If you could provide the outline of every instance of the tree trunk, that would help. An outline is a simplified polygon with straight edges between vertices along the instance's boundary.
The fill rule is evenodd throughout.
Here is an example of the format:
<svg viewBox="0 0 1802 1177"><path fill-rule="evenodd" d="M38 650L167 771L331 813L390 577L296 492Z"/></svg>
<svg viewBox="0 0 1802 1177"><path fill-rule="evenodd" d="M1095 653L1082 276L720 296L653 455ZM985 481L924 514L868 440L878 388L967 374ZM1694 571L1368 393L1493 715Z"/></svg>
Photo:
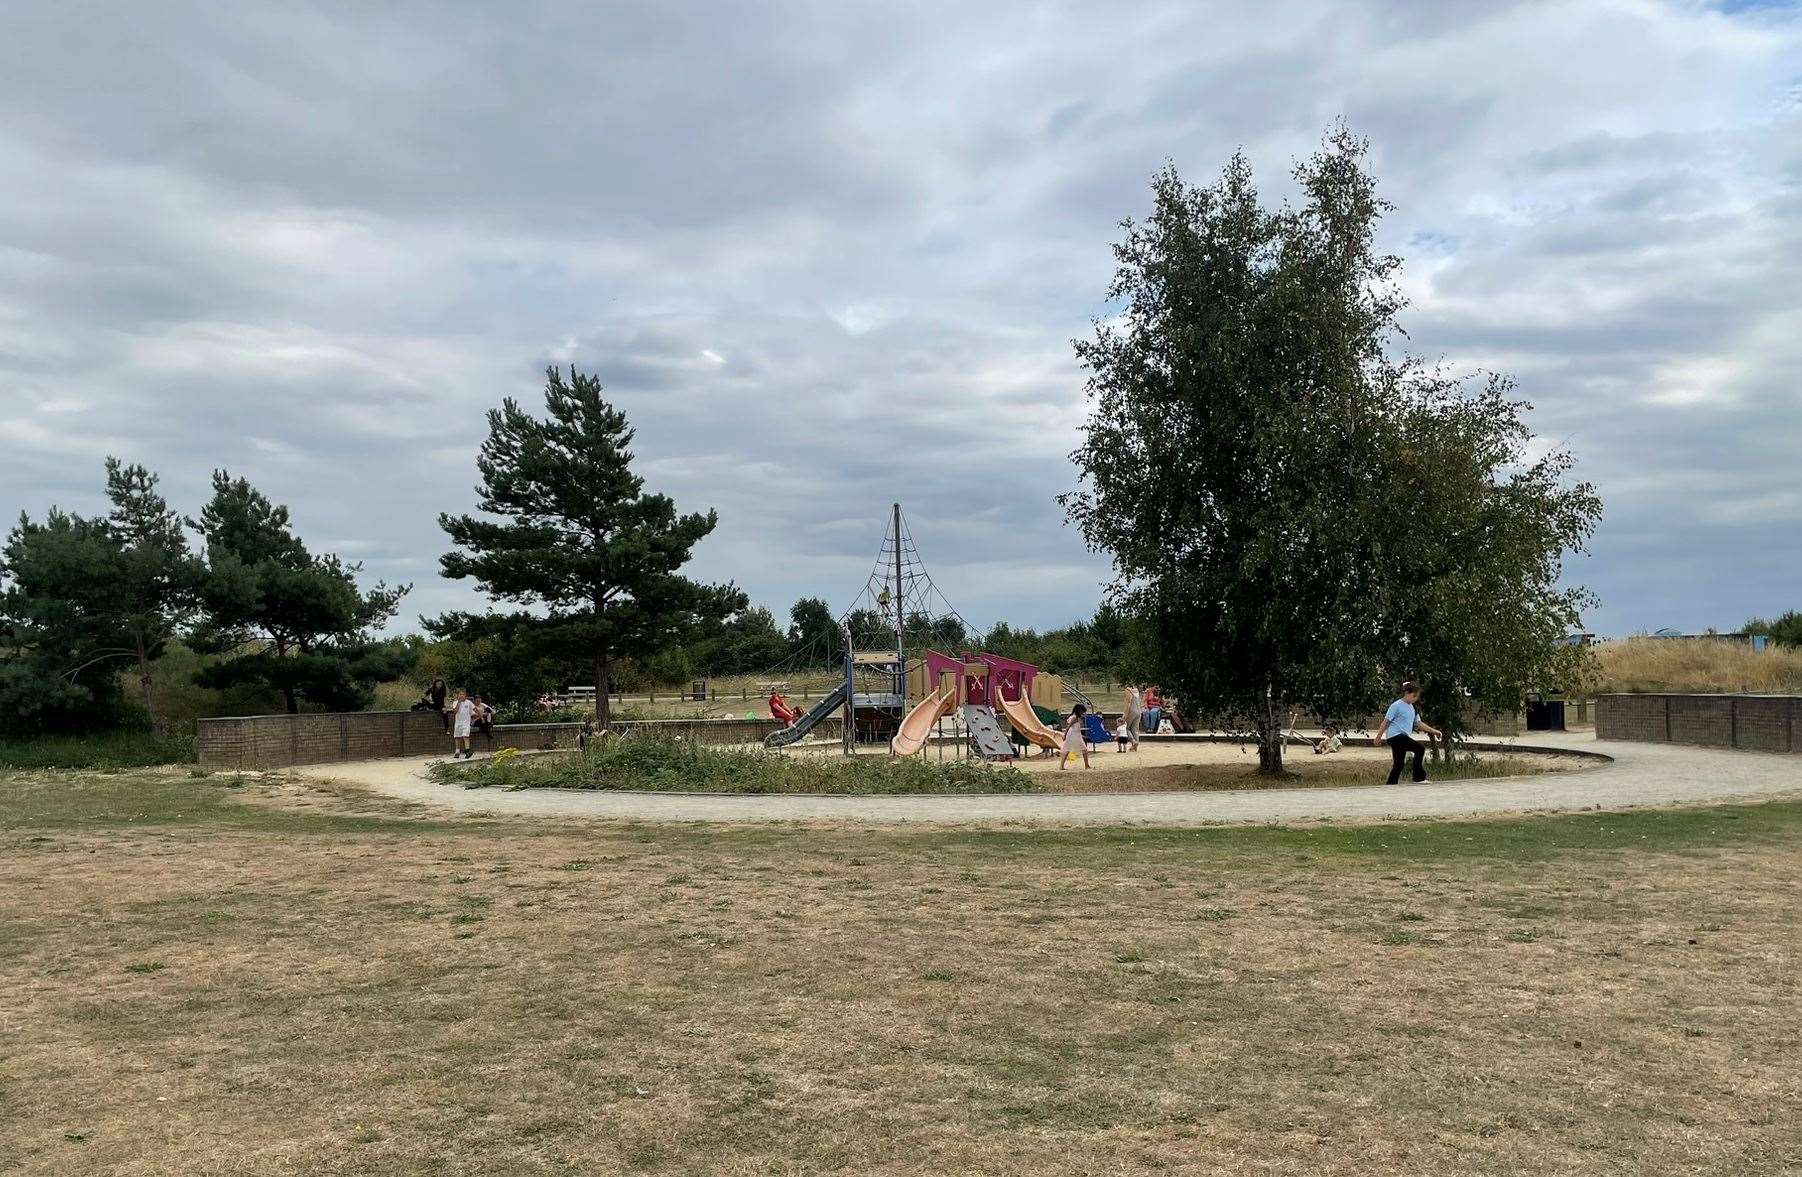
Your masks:
<svg viewBox="0 0 1802 1177"><path fill-rule="evenodd" d="M147 648L141 633L134 635L139 680L145 711L153 733L159 735L163 734L155 711L151 686L151 675Z"/></svg>
<svg viewBox="0 0 1802 1177"><path fill-rule="evenodd" d="M594 657L595 692L597 725L598 730L608 730L610 726L610 652L605 648L601 648Z"/></svg>
<svg viewBox="0 0 1802 1177"><path fill-rule="evenodd" d="M1278 776L1283 775L1283 729L1278 717L1278 706L1273 692L1268 692L1265 709L1259 720L1259 775Z"/></svg>
<svg viewBox="0 0 1802 1177"><path fill-rule="evenodd" d="M285 704L287 714L298 714L297 698L292 685L285 685L280 688ZM287 642L279 638L274 641L277 659L286 658ZM304 654L304 645L301 650Z"/></svg>

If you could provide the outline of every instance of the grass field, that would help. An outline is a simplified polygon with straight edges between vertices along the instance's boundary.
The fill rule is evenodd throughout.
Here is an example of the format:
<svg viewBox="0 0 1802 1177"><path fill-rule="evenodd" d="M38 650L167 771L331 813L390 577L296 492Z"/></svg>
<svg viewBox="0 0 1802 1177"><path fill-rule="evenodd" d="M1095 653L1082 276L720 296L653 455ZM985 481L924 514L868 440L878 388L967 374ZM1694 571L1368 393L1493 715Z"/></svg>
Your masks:
<svg viewBox="0 0 1802 1177"><path fill-rule="evenodd" d="M117 730L76 736L40 736L25 740L0 740L0 769L123 769L192 762L196 755L196 741L192 732L176 735L160 736L148 731Z"/></svg>
<svg viewBox="0 0 1802 1177"><path fill-rule="evenodd" d="M0 775L0 1171L49 1174L1076 1173L1792 1173L1802 1161L1797 892L1802 885L1802 803L1446 824L1062 832L660 827L557 821L440 820L324 785L160 771Z"/></svg>
<svg viewBox="0 0 1802 1177"><path fill-rule="evenodd" d="M1631 638L1595 646L1598 675L1597 692L1714 692L1802 693L1802 648L1774 646L1760 652L1738 641Z"/></svg>

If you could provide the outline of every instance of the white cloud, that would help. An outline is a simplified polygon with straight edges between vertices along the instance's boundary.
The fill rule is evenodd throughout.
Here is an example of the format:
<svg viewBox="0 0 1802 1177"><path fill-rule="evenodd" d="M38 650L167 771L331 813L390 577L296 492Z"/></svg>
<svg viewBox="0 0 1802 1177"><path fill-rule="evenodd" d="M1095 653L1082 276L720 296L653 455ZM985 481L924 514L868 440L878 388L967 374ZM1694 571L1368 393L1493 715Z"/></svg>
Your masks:
<svg viewBox="0 0 1802 1177"><path fill-rule="evenodd" d="M1167 158L1200 180L1243 145L1273 199L1287 192L1286 166L1339 114L1372 139L1383 191L1397 203L1383 243L1407 256L1410 345L1427 356L1515 373L1547 438L1571 441L1610 509L1584 574L1608 602L1598 628L1722 624L1794 604L1802 377L1802 105L1802 21L1793 7L1729 13L1699 1L1465 5L1318 2L1278 5L777 6L555 5L523 12L417 3L366 13L330 5L162 6L155 28L52 5L21 11L0 48L0 298L0 493L9 506L96 505L105 452L149 463L189 510L221 464L292 504L301 531L364 556L371 574L418 581L410 611L469 605L467 587L436 581L437 512L468 508L484 412L506 395L533 401L545 363L599 370L637 428L643 469L686 509L717 505L722 523L696 564L782 610L794 596L856 592L891 499L903 499L940 582L968 616L1055 624L1091 609L1106 569L1061 522L1053 497L1074 482L1065 456L1081 439L1081 376L1068 347L1103 306L1118 219L1145 211L1147 175Z"/></svg>

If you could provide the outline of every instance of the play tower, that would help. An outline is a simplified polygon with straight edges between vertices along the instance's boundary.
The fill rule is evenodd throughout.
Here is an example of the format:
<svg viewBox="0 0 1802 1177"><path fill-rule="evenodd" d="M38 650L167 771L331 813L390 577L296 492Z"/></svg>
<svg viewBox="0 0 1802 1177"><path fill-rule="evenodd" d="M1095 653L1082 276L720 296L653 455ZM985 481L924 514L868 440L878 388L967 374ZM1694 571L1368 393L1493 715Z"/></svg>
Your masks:
<svg viewBox="0 0 1802 1177"><path fill-rule="evenodd" d="M829 716L842 715L842 751L851 755L858 744L885 744L897 755L913 754L931 744L991 760L1011 760L1016 752L1006 733L1010 726L1032 745L1054 748L1058 738L1034 710L1034 699L1058 708L1064 689L1060 679L1029 664L992 654L967 652L954 656L927 648L909 661L909 634L923 645L934 638L961 646L974 630L937 590L921 559L898 503L894 503L882 545L862 591L839 619L838 651L843 676L828 693L764 742L777 749L800 743ZM789 663L817 658L824 651L802 650Z"/></svg>

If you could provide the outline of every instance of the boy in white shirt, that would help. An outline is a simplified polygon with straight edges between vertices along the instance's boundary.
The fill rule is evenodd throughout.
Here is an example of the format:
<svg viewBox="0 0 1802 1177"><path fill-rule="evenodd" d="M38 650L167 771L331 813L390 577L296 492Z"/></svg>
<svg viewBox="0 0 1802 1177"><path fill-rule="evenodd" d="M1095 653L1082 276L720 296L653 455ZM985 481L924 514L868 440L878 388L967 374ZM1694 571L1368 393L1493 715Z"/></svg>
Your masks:
<svg viewBox="0 0 1802 1177"><path fill-rule="evenodd" d="M469 759L473 754L469 745L471 731L475 710L474 705L464 690L458 690L453 708L453 736L455 744L454 758Z"/></svg>

